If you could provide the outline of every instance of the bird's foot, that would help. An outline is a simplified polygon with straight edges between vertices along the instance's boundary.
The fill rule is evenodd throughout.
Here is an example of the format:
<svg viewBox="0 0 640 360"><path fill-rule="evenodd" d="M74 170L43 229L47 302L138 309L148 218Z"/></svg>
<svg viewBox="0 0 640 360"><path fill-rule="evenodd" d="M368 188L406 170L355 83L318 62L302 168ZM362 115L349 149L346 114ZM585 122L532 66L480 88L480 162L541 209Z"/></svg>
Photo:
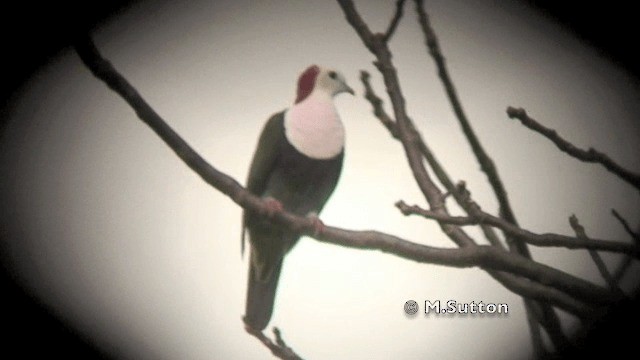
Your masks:
<svg viewBox="0 0 640 360"><path fill-rule="evenodd" d="M318 236L322 234L325 230L326 226L325 225L319 217L317 213L313 212L312 212L306 215L306 217L311 221L312 225L313 225L314 231L313 235L317 237Z"/></svg>
<svg viewBox="0 0 640 360"><path fill-rule="evenodd" d="M263 199L266 210L264 210L265 214L269 217L273 217L274 216L278 213L283 211L285 209L284 208L281 202L276 199L272 197L266 197Z"/></svg>

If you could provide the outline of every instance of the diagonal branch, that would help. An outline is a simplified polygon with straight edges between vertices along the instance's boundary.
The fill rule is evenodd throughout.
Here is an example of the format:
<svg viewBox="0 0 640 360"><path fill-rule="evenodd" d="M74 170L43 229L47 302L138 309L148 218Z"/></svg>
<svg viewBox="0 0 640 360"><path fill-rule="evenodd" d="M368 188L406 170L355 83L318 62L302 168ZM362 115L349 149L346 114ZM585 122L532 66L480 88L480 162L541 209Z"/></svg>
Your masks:
<svg viewBox="0 0 640 360"><path fill-rule="evenodd" d="M447 214L444 204L444 195L432 180L424 164L422 154L420 150L420 139L406 111L405 100L400 87L397 72L391 60L392 55L381 33L373 34L356 10L351 0L338 0L348 22L354 29L364 44L376 58L375 65L382 75L393 109L398 137L402 145L411 170L418 186L432 209ZM441 227L444 233L455 243L460 246L472 246L476 244L472 238L458 227L442 224Z"/></svg>
<svg viewBox="0 0 640 360"><path fill-rule="evenodd" d="M612 290L621 293L621 291L616 281L607 268L606 265L600 256L595 250L589 249L589 253L597 267L600 273L607 283ZM585 242L589 241L584 228L579 222L575 214L569 217L569 222L575 233L578 238Z"/></svg>
<svg viewBox="0 0 640 360"><path fill-rule="evenodd" d="M592 251L598 250L623 253L632 256L636 258L640 258L640 248L633 244L607 240L573 237L551 233L539 234L525 230L505 221L505 220L484 212L478 209L469 216L450 216L424 209L416 205L408 205L403 201L398 201L395 206L405 215L419 215L426 218L442 222L459 226L484 224L496 227L513 236L531 245L550 247L563 247L571 249L586 249Z"/></svg>
<svg viewBox="0 0 640 360"><path fill-rule="evenodd" d="M498 200L500 217L517 226L517 220L511 208L506 191L492 159L488 156L476 135L466 116L456 90L450 77L435 33L431 25L422 0L415 0L416 9L427 47L438 69L438 73L449 99L451 105L462 129L482 170L487 176L490 184ZM555 344L559 346L566 346L566 340L562 335L562 331L559 319L553 310L545 304L541 304L543 317L542 321ZM510 251L518 253L526 257L532 258L526 244L505 234L505 238ZM537 326L535 326L531 310L539 306L524 298L529 326L534 342L534 348L540 345L536 340ZM481 226L483 233L492 244L497 244L494 233L485 226Z"/></svg>
<svg viewBox="0 0 640 360"><path fill-rule="evenodd" d="M398 133L398 137L402 144L415 180L430 206L431 210L448 215L444 201L445 197L431 180L422 161L422 157L428 158L431 154L428 150L406 113L404 99L399 84L396 71L391 60L391 54L386 43L379 35L373 35L366 24L361 18L350 0L338 0L347 20L359 36L365 45L376 58L374 64L382 74L385 86L393 107ZM540 303L543 309L542 313L545 319L541 322L547 329L557 347L562 348L567 342L561 328L559 319L550 304L555 304L546 299ZM439 223L442 230L449 238L461 247L471 247L476 245L474 240L458 227ZM527 247L524 243L511 241L510 237L506 237L510 248L530 258ZM515 218L505 201L506 206L501 206L501 215L515 224ZM482 227L484 233L490 241L493 234L488 227ZM530 300L523 295L527 309L531 308ZM426 160L431 164L439 165L434 157ZM498 198L503 197L506 202L506 192L497 192ZM434 168L434 172L440 171L439 175L445 175L444 171ZM492 277L497 278L498 273L489 271ZM527 316L530 320L533 315L528 311ZM494 241L491 243L497 245L500 241ZM553 337L557 333L560 337Z"/></svg>
<svg viewBox="0 0 640 360"><path fill-rule="evenodd" d="M619 283L630 268L633 262L633 258L632 258L628 256L622 259L622 260L617 266L612 275L613 279L618 283Z"/></svg>
<svg viewBox="0 0 640 360"><path fill-rule="evenodd" d="M517 220L511 208L506 190L498 173L493 161L484 150L465 114L452 81L450 77L435 33L432 28L422 0L415 0L416 9L427 47L438 69L438 73L441 79L455 114L483 172L487 175L489 182L498 201L500 217L517 226ZM562 330L558 316L547 304L541 303L542 313L544 318L542 322L557 347L567 346L566 338L562 335ZM505 238L510 251L520 254L528 258L532 257L526 244L521 241L512 237L505 233ZM532 304L525 297L524 301L531 332L534 339L534 347L538 345L535 340L535 334L538 330L533 321L532 309L537 308L536 304ZM483 225L482 229L486 237L492 234ZM554 334L561 335L554 338Z"/></svg>
<svg viewBox="0 0 640 360"><path fill-rule="evenodd" d="M637 245L640 245L640 234L632 230L629 224L626 219L619 214L615 209L611 209L612 214L621 224L625 230L632 238Z"/></svg>
<svg viewBox="0 0 640 360"><path fill-rule="evenodd" d="M418 186L424 195L431 209L442 214L447 214L443 195L437 187L431 180L422 161L422 156L433 155L423 150L428 150L406 113L404 100L399 84L396 71L391 61L391 54L386 43L378 36L374 36L356 11L351 0L338 0L348 21L352 26L365 45L376 58L374 63L382 75L389 96L393 107L400 141L403 145L408 162ZM474 246L476 242L458 227L439 223L442 230L449 238L461 247ZM550 334L562 333L560 322L555 312L546 303L542 303L546 326L552 327ZM515 224L515 219L506 200L506 192L496 192L500 200L504 198L506 206L501 206L501 215ZM520 242L514 242L506 236L509 247L524 255L530 257L527 246ZM486 227L482 227L484 234L491 241L493 233ZM439 165L433 156L430 162ZM500 242L495 239L492 243L496 245ZM496 274L492 272L488 273L495 278ZM525 304L529 305L529 300L525 298ZM445 172L439 169L441 176ZM534 315L527 312L529 318ZM553 338L555 344L559 339ZM563 342L556 345L562 346Z"/></svg>
<svg viewBox="0 0 640 360"><path fill-rule="evenodd" d="M543 135L555 144L561 151L566 153L575 158L584 162L599 163L610 172L619 177L640 191L640 174L632 172L616 163L605 154L593 148L586 150L581 149L577 147L557 134L555 130L545 127L534 119L529 117L525 110L521 108L507 107L507 113L510 119L518 119L526 127Z"/></svg>
<svg viewBox="0 0 640 360"><path fill-rule="evenodd" d="M453 195L459 205L469 214L468 202L450 178L447 173L433 154L420 134L416 130L415 132L419 149L425 159L442 185L444 186L448 193ZM374 91L369 81L370 77L369 73L363 70L360 77L365 89L364 97L370 102L373 109L374 114L388 131L393 138L399 140L396 123L386 112L383 107L383 101ZM494 230L491 227L480 224L481 229L486 239L493 245L500 248L504 247Z"/></svg>
<svg viewBox="0 0 640 360"><path fill-rule="evenodd" d="M526 307L532 304L532 300L542 301L547 302L576 316L581 319L585 319L594 318L598 313L600 309L592 307L583 302L576 299L559 290L548 287L539 283L523 279L506 272L496 271L487 271L490 275L507 289L517 294L526 299L525 303Z"/></svg>
<svg viewBox="0 0 640 360"><path fill-rule="evenodd" d="M630 256L626 256L618 265L614 271L612 275L614 280L619 283L627 272L630 269L634 259ZM625 230L633 239L635 244L640 246L640 234L632 230L627 220L614 209L610 209L613 215L621 224Z"/></svg>
<svg viewBox="0 0 640 360"><path fill-rule="evenodd" d="M384 42L388 42L393 35L396 29L403 14L403 8L405 1L406 0L397 0L396 3L396 8L395 13L384 35Z"/></svg>
<svg viewBox="0 0 640 360"><path fill-rule="evenodd" d="M530 300L526 300L528 301L524 301L525 306L525 310L527 314L527 323L529 327L531 335L531 339L533 351L533 359L540 359L547 358L549 355L545 348L542 336L542 329L541 320L544 316L535 310L539 309L538 304Z"/></svg>
<svg viewBox="0 0 640 360"><path fill-rule="evenodd" d="M387 114L383 107L383 102L381 98L375 93L370 83L370 75L367 71L362 70L360 74L360 78L365 88L364 97L369 101L372 106L374 114L376 117L395 139L399 139L397 128L395 121Z"/></svg>
<svg viewBox="0 0 640 360"><path fill-rule="evenodd" d="M273 355L281 359L286 360L303 360L300 356L295 353L292 348L287 345L282 338L280 330L276 327L273 328L274 338L275 336L275 342L266 336L263 332L254 330L248 327L245 327L245 330L251 335L257 338L264 345L270 350Z"/></svg>
<svg viewBox="0 0 640 360"><path fill-rule="evenodd" d="M517 221L509 203L507 192L498 173L496 166L485 150L470 123L465 113L452 80L447 69L444 56L442 54L436 34L431 25L422 0L415 0L420 25L425 38L425 42L430 54L434 61L438 70L438 74L442 82L451 105L464 134L468 141L481 169L486 175L491 186L498 200L500 216L510 223L517 225ZM524 244L518 243L511 244L512 239L506 237L510 247L515 247L519 253L529 257L529 251Z"/></svg>
<svg viewBox="0 0 640 360"><path fill-rule="evenodd" d="M592 309L617 301L621 298L611 293L606 289L548 266L517 256L512 255L490 246L470 246L453 249L436 248L411 242L396 236L375 231L353 231L327 226L320 236L316 236L313 221L284 211L277 214L272 220L276 224L298 230L303 235L307 235L323 242L359 249L377 250L413 261L457 267L480 267L486 270L504 271L529 279L539 290L538 296L544 297L555 305L577 315L583 314L581 310L568 306L559 296L558 291L586 304ZM146 102L124 77L117 72L110 63L101 56L91 39L85 38L76 44L75 48L85 65L133 108L142 121L149 125L176 154L182 160L207 183L229 197L241 207L260 213L267 213L267 205L263 200L250 193L231 177L210 165L185 142Z"/></svg>

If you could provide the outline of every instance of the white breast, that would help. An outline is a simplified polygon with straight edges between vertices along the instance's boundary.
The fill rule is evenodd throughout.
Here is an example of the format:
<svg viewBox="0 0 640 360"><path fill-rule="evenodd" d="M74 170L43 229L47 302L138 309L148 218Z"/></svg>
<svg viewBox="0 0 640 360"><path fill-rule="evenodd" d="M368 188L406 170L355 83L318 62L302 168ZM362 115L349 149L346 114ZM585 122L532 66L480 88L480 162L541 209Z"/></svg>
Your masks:
<svg viewBox="0 0 640 360"><path fill-rule="evenodd" d="M285 114L284 125L286 138L296 150L309 157L316 159L328 159L336 156L343 150L345 141L345 135L344 128L332 100L329 96L319 96L314 92L305 100L291 107Z"/></svg>

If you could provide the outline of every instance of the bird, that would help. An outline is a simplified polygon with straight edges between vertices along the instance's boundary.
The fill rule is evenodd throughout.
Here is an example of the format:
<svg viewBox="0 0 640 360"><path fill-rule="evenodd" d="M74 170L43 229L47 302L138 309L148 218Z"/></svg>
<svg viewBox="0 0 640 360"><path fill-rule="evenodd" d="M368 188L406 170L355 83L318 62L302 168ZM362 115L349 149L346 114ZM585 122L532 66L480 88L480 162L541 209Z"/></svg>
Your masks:
<svg viewBox="0 0 640 360"><path fill-rule="evenodd" d="M334 97L341 93L355 94L353 89L348 86L344 76L338 71L316 65L310 65L298 77L295 101L289 108L273 114L263 127L249 170L246 187L249 192L262 198L266 205L267 215L246 210L243 212L242 231L242 252L244 252L245 230L249 236L250 254L245 314L243 318L247 331L262 331L268 324L272 316L276 292L284 258L300 238L299 232L274 225L269 219L277 212L285 211L312 219L317 234L323 230L324 225L319 218L319 214L336 187L341 173L344 156L345 130L334 103Z"/></svg>

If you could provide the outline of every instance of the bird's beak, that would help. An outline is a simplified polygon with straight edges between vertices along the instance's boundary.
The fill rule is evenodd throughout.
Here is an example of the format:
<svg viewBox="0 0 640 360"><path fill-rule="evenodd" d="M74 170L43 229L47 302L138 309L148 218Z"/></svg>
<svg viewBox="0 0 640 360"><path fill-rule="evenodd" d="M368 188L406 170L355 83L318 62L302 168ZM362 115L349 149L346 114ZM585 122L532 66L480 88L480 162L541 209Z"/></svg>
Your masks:
<svg viewBox="0 0 640 360"><path fill-rule="evenodd" d="M352 94L350 95L355 95L355 93L353 89L344 82L343 83L343 87L342 92L346 92Z"/></svg>
<svg viewBox="0 0 640 360"><path fill-rule="evenodd" d="M355 95L355 93L353 89L351 87L347 86L346 87L346 92L350 93L351 95Z"/></svg>

